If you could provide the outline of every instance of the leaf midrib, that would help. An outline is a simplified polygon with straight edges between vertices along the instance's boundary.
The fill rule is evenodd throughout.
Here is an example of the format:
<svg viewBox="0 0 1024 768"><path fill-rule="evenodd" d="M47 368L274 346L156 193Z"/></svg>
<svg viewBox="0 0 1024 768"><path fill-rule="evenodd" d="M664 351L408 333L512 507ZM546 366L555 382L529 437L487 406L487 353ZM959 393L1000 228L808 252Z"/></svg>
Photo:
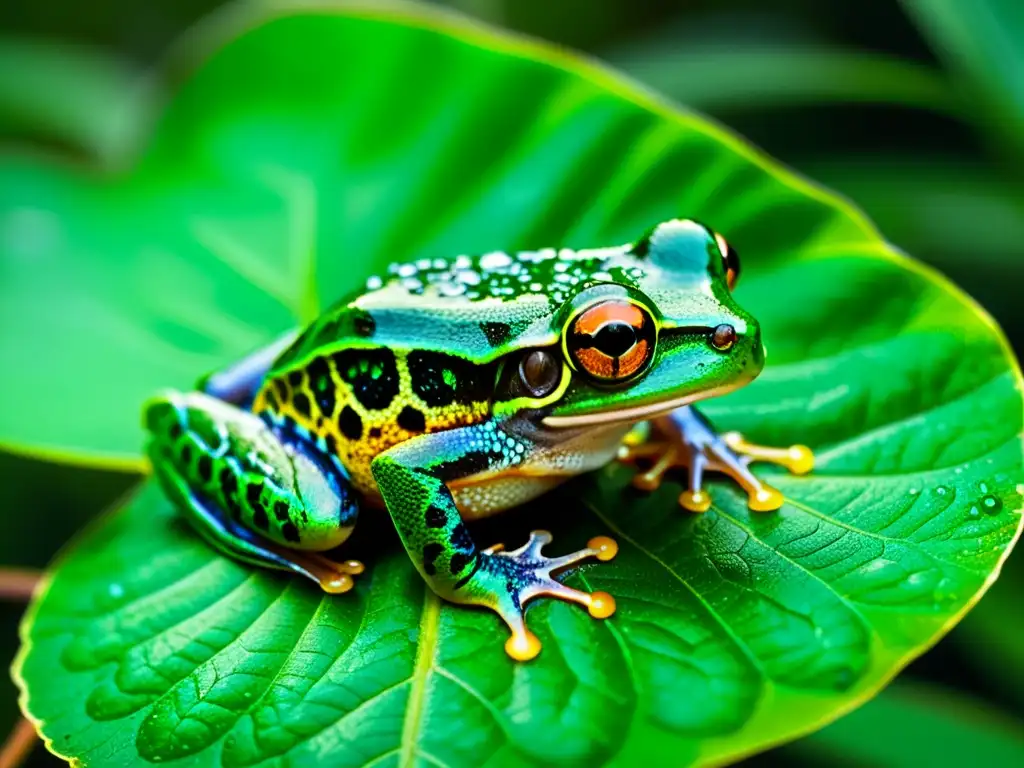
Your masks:
<svg viewBox="0 0 1024 768"><path fill-rule="evenodd" d="M425 588L423 610L419 630L416 659L412 677L412 683L401 737L400 768L413 768L422 721L427 678L434 666L441 604L440 599L431 589Z"/></svg>

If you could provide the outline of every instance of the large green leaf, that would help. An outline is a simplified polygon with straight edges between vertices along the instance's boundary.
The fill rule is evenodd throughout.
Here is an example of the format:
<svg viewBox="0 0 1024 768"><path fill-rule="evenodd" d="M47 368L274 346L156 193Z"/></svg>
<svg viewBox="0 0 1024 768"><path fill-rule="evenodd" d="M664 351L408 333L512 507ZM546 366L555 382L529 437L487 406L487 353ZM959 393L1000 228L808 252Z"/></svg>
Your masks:
<svg viewBox="0 0 1024 768"><path fill-rule="evenodd" d="M62 557L26 622L19 676L26 706L56 751L94 766L160 761L184 765L569 765L718 763L806 732L860 703L948 629L989 585L1020 527L1022 402L1016 365L991 320L951 285L888 248L864 219L842 202L791 175L717 128L588 63L445 18L351 7L344 13L293 12L209 27L190 44L224 42L177 91L134 171L98 177L37 159L7 158L0 181L3 205L0 353L19 374L4 380L1 438L24 451L138 462L137 404L152 388L189 385L196 375L272 338L388 261L502 248L623 243L661 218L690 214L727 233L746 259L739 299L762 319L771 361L759 382L707 409L723 425L775 443L807 442L819 452L819 469L809 478L774 477L788 501L778 513L752 516L735 487L716 482L714 509L700 517L679 510L675 481L649 497L630 490L626 469L613 466L543 502L475 528L479 541L521 542L531 527L550 527L562 552L603 531L621 539L619 558L570 577L577 584L614 593L621 607L613 619L597 623L573 606L540 602L528 614L546 649L535 662L516 666L503 655L504 630L493 615L442 603L423 587L383 515L365 514L346 552L371 564L352 594L328 598L303 582L229 562L204 546L151 485L99 522Z"/></svg>

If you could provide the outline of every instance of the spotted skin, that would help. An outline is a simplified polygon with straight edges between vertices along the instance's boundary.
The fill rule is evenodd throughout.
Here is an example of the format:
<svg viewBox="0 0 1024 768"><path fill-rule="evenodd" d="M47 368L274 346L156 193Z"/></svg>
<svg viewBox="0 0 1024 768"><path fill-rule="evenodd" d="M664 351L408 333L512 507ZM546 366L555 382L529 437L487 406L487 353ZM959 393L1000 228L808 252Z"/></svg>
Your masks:
<svg viewBox="0 0 1024 768"><path fill-rule="evenodd" d="M356 522L358 502L337 466L307 448L296 435L290 439L253 414L232 407L201 393L170 393L152 400L146 410L146 425L152 437L148 448L155 467L159 467L165 478L183 478L191 492L225 510L234 522L257 532L269 540L284 547L298 545L313 551L332 549L346 539Z"/></svg>
<svg viewBox="0 0 1024 768"><path fill-rule="evenodd" d="M356 489L373 501L381 498L370 468L376 455L412 438L480 422L489 415L495 370L494 364L478 366L455 356L425 351L396 352L385 348L357 348L313 358L301 368L270 376L255 397L253 411L277 420L287 419L315 437L330 442Z"/></svg>
<svg viewBox="0 0 1024 768"><path fill-rule="evenodd" d="M739 270L735 253L720 236L695 222L676 220L660 224L634 244L579 250L547 248L513 254L497 252L393 265L303 329L200 383L205 392L167 393L152 400L145 413L150 455L159 480L208 542L236 559L296 571L334 592L348 590L362 565L313 557L343 542L356 520L356 493L368 504L385 506L417 571L437 594L453 602L483 605L495 610L512 630L505 650L519 661L534 657L541 646L525 625L524 605L541 594L581 604L597 619L615 611L610 595L572 590L551 575L590 557L605 561L615 555L614 541L598 536L580 550L555 558L541 554L551 535L538 530L518 549L478 548L467 522L527 502L569 478L611 461L632 424L667 407L735 389L755 378L764 361L757 322L730 297ZM701 466L692 446L713 446L715 462L747 488L754 482L744 463L713 439L693 440L695 420L682 418L680 430L662 429L664 445L637 450L637 459L666 453L643 478L682 459L692 467ZM762 448L755 456L772 461L778 452ZM708 344L728 331L729 344Z"/></svg>

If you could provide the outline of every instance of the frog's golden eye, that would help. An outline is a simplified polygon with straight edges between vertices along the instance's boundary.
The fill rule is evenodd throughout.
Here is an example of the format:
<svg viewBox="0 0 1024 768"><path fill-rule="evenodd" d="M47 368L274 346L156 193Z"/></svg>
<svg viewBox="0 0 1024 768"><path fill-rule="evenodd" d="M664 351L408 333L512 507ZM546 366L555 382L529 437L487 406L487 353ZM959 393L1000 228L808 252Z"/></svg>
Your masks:
<svg viewBox="0 0 1024 768"><path fill-rule="evenodd" d="M575 368L602 382L613 383L624 381L643 372L652 360L655 348L657 333L656 323L648 311L640 305L621 300L607 300L586 308L571 321L566 331L565 345L570 364Z"/></svg>
<svg viewBox="0 0 1024 768"><path fill-rule="evenodd" d="M740 270L740 263L738 253L725 239L722 235L716 233L715 238L723 259L723 263L726 273L727 283L730 291L734 289L738 281Z"/></svg>

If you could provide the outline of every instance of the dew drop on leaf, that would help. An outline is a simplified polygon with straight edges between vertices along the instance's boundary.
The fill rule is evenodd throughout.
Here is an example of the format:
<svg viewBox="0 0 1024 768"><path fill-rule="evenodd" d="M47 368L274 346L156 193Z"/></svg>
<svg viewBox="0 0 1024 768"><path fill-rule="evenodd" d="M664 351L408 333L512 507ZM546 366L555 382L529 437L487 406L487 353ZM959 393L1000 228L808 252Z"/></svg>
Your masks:
<svg viewBox="0 0 1024 768"><path fill-rule="evenodd" d="M998 497L991 495L987 495L981 499L982 506L987 513L993 515L998 513L1002 508L1002 502Z"/></svg>

